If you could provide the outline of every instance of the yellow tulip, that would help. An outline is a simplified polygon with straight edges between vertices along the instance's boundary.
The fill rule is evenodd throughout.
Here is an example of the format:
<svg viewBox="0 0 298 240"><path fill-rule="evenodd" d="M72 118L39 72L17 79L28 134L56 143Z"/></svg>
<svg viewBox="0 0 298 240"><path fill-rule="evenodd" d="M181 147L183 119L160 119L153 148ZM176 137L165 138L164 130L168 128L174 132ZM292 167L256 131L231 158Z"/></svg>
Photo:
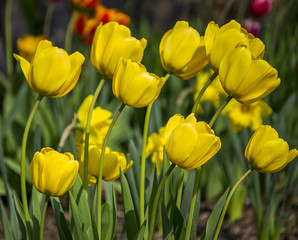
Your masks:
<svg viewBox="0 0 298 240"><path fill-rule="evenodd" d="M152 73L148 73L144 65L134 62L130 59L121 58L118 64L113 78L112 87L113 92L116 98L123 102L125 104L134 107L139 108L147 106L153 102L159 95L162 88L165 82L165 77L159 77Z"/></svg>
<svg viewBox="0 0 298 240"><path fill-rule="evenodd" d="M265 47L261 40L248 33L239 23L233 20L219 28L212 20L208 25L205 32L205 39L206 53L209 58L209 63L214 72L218 73L219 69L220 63L225 56L232 50L236 47L240 45L248 47L251 52L253 57L259 59L263 58L264 54Z"/></svg>
<svg viewBox="0 0 298 240"><path fill-rule="evenodd" d="M165 127L161 127L158 132L159 133L154 133L150 136L148 138L148 143L146 147L146 158L150 156L152 154L151 160L156 166L157 174L160 175L160 167L162 167L163 163L163 159L165 140Z"/></svg>
<svg viewBox="0 0 298 240"><path fill-rule="evenodd" d="M237 132L242 130L244 128L248 127L252 129L252 130L256 130L261 124L262 126L262 117L267 117L271 115L272 114L272 110L270 106L265 102L261 100L253 103L251 104L242 104L233 99L232 99L224 109L222 113L223 115L227 115L229 118L230 125L233 131Z"/></svg>
<svg viewBox="0 0 298 240"><path fill-rule="evenodd" d="M79 78L81 71L81 67L85 59L83 55L78 52L68 55L66 51L57 47L53 47L51 42L47 40L41 40L38 45L33 59L31 63L24 58L16 54L13 55L20 64L23 72L31 88L36 92L41 95L48 97L54 98L63 96L69 92L76 84Z"/></svg>
<svg viewBox="0 0 298 240"><path fill-rule="evenodd" d="M171 29L164 34L160 43L159 51L162 65L165 70L185 80L189 79L193 77L208 64L208 59L207 59L204 41L204 37L200 37L199 33L196 30L189 26L188 22L184 21L178 21L175 25L173 29Z"/></svg>
<svg viewBox="0 0 298 240"><path fill-rule="evenodd" d="M228 95L234 98L241 103L248 104L255 102L263 98L269 94L277 88L280 83L277 70L268 64L265 60L253 58L251 52L245 47L238 47L233 50L222 60L219 71L219 77L222 85L224 89Z"/></svg>
<svg viewBox="0 0 298 240"><path fill-rule="evenodd" d="M40 192L50 196L60 196L67 192L71 188L74 183L76 179L79 167L79 162L75 160L73 155L68 152L63 154L56 151L49 147L45 147L47 148L42 148L40 152L36 152L34 155L30 165L29 171L32 182L36 189Z"/></svg>
<svg viewBox="0 0 298 240"><path fill-rule="evenodd" d="M112 78L116 67L118 62L121 57L129 58L133 61L138 62L142 61L144 49L146 48L147 40L143 38L140 41L133 37L131 37L131 33L129 28L125 26L112 21L107 23L103 25L101 24L97 27L92 44L91 51L91 63L94 68L101 74L108 77L108 78Z"/></svg>
<svg viewBox="0 0 298 240"><path fill-rule="evenodd" d="M279 136L275 129L268 125L261 125L254 133L246 147L245 154L246 159L253 169L263 173L271 173L276 172L281 170L290 162L297 157L298 153L297 149L293 149L289 150L289 144L281 138Z"/></svg>
<svg viewBox="0 0 298 240"><path fill-rule="evenodd" d="M190 170L194 169L204 164L210 159L218 152L221 147L221 142L219 137L215 136L214 132L207 123L201 121L197 122L193 112L185 120L183 116L178 114L174 115L167 123L165 132L166 140L165 148L167 155L171 162L185 169Z"/></svg>
<svg viewBox="0 0 298 240"><path fill-rule="evenodd" d="M103 167L103 174L102 179L106 181L113 181L120 177L120 167L123 173L127 172L131 167L133 165L133 161L131 161L127 164L126 158L124 154L119 152L113 151L109 148L106 148L105 153ZM99 161L102 149L100 145L89 145L88 174L88 185L90 186L97 182L98 175L99 171ZM84 144L77 146L77 153L80 164L79 173L82 179L84 178Z"/></svg>
<svg viewBox="0 0 298 240"><path fill-rule="evenodd" d="M33 57L39 42L45 39L45 36L41 35L37 36L31 35L27 35L23 37L18 39L17 40L17 47L18 51L21 56L29 61L31 61Z"/></svg>
<svg viewBox="0 0 298 240"><path fill-rule="evenodd" d="M90 126L89 144L102 144L104 140L105 136L112 121L111 117L112 115L113 114L109 111L100 107L101 106L98 106L93 109ZM76 144L80 144L85 142L85 135L84 130L86 127L88 113L93 97L93 95L88 95L83 101L79 108L77 113L78 119L79 122L78 127L75 132L75 138Z"/></svg>

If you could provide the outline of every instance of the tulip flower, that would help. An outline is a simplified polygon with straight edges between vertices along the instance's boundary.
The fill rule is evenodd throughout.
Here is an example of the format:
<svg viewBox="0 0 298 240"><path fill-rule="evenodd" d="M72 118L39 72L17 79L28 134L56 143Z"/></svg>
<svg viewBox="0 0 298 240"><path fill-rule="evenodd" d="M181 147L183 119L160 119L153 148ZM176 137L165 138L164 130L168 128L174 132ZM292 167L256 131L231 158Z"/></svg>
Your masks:
<svg viewBox="0 0 298 240"><path fill-rule="evenodd" d="M244 27L247 31L255 36L258 36L261 28L261 23L258 21L253 20L253 19L248 18L246 19L242 22L243 29Z"/></svg>
<svg viewBox="0 0 298 240"><path fill-rule="evenodd" d="M82 9L90 9L94 7L99 1L100 0L70 0L71 3Z"/></svg>
<svg viewBox="0 0 298 240"><path fill-rule="evenodd" d="M81 67L85 59L83 55L78 52L68 55L66 51L57 47L53 47L51 41L43 40L39 42L33 59L31 63L24 58L16 54L14 54L15 59L20 62L22 70L30 86L34 91L43 96L54 98L63 96L69 92L76 84L79 78L81 71Z"/></svg>
<svg viewBox="0 0 298 240"><path fill-rule="evenodd" d="M91 119L90 128L89 143L92 144L102 144L103 142L109 127L112 121L111 117L112 113L109 111L100 107L101 106L98 106L93 110ZM88 113L93 97L93 95L88 95L83 101L79 108L77 113L78 119L79 122L78 127L75 132L75 138L76 144L81 144L85 142L85 134L83 130L86 128L87 119Z"/></svg>
<svg viewBox="0 0 298 240"><path fill-rule="evenodd" d="M133 161L131 161L127 164L125 155L119 152L113 151L109 148L106 148L105 153L103 165L103 175L102 179L105 181L113 181L120 177L120 167L123 173L127 172L131 167L133 165ZM100 145L89 145L89 151L88 156L89 154L88 165L88 185L90 186L97 182L98 175L99 171L99 161L102 149ZM77 153L80 165L79 172L82 179L84 178L84 154L85 148L83 144L77 147Z"/></svg>
<svg viewBox="0 0 298 240"><path fill-rule="evenodd" d="M158 97L163 86L165 82L165 77L159 77L152 73L148 73L144 65L139 63L133 62L129 59L123 58L119 61L113 78L112 87L113 93L115 97L127 105L138 108L144 107L154 102L154 100Z"/></svg>
<svg viewBox="0 0 298 240"><path fill-rule="evenodd" d="M45 39L45 36L41 35L37 36L31 35L27 35L23 37L18 39L17 40L17 48L20 55L21 56L26 59L26 60L31 61L33 57L39 42Z"/></svg>
<svg viewBox="0 0 298 240"><path fill-rule="evenodd" d="M232 51L222 60L219 71L219 77L222 85L227 94L232 97L236 99L239 103L249 104L257 101L263 98L277 88L280 83L280 79L278 77L278 72L264 60L258 59L254 59L250 51L245 47L238 47Z"/></svg>
<svg viewBox="0 0 298 240"><path fill-rule="evenodd" d="M240 24L234 20L224 25L220 28L213 21L209 23L206 29L205 34L205 41L206 53L209 58L209 63L214 72L218 73L219 69L220 63L225 56L233 49L238 46L247 46L255 58L259 59L263 58L264 54L265 47L261 40L256 38L252 34L248 34L246 30L242 28Z"/></svg>
<svg viewBox="0 0 298 240"><path fill-rule="evenodd" d="M32 182L36 189L40 192L50 196L61 196L71 188L74 183L76 179L79 168L79 162L75 160L73 155L68 152L63 154L56 151L49 147L45 147L47 148L42 148L40 152L36 152L34 155L30 165L29 171Z"/></svg>
<svg viewBox="0 0 298 240"><path fill-rule="evenodd" d="M245 154L246 159L253 169L263 173L271 173L276 172L281 170L290 162L297 157L298 153L297 149L293 149L289 150L289 144L281 138L279 136L275 129L268 125L261 125L254 133L246 147Z"/></svg>
<svg viewBox="0 0 298 240"><path fill-rule="evenodd" d="M250 7L250 12L252 16L257 17L261 17L263 16L270 11L270 9L273 3L273 0L252 0Z"/></svg>
<svg viewBox="0 0 298 240"><path fill-rule="evenodd" d="M110 22L103 25L101 24L97 27L92 44L91 51L91 63L94 68L101 74L107 76L108 78L112 78L116 67L118 62L121 57L130 58L132 61L139 62L143 59L143 52L145 48L147 43L146 39L142 38L141 40L138 40L133 37L131 37L131 33L129 28L123 25L120 25L116 22Z"/></svg>
<svg viewBox="0 0 298 240"><path fill-rule="evenodd" d="M196 30L189 26L188 22L184 21L178 21L173 28L165 33L160 43L159 50L162 65L165 70L185 80L189 79L193 77L208 64L208 60L206 54L205 46L203 37L200 37L199 33Z"/></svg>
<svg viewBox="0 0 298 240"><path fill-rule="evenodd" d="M210 159L218 152L221 147L221 142L219 137L215 136L214 132L207 123L201 121L197 122L193 112L185 119L182 115L177 114L170 118L166 126L165 134L166 140L165 148L167 155L171 162L187 170L191 170L196 168L204 164Z"/></svg>

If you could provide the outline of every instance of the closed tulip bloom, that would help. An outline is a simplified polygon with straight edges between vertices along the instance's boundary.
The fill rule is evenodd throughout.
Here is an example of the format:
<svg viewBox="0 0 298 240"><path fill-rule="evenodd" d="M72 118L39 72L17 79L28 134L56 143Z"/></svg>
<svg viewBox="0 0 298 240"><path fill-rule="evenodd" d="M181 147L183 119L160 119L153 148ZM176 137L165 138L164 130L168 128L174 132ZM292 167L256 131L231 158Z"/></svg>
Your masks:
<svg viewBox="0 0 298 240"><path fill-rule="evenodd" d="M160 43L159 51L162 65L165 70L185 80L189 79L193 77L208 64L208 60L206 54L205 46L203 37L200 37L199 33L196 30L189 26L188 22L184 21L178 21L173 28L165 33Z"/></svg>
<svg viewBox="0 0 298 240"><path fill-rule="evenodd" d="M143 57L143 53L147 43L146 39L137 40L135 37L131 37L131 33L129 28L116 22L111 21L103 25L101 24L97 27L92 44L91 53L91 63L94 68L101 74L108 77L108 78L112 78L116 67L119 60L122 57L128 58L136 62L140 62Z"/></svg>
<svg viewBox="0 0 298 240"><path fill-rule="evenodd" d="M147 106L152 103L158 97L163 86L165 82L165 77L159 77L152 73L148 73L144 65L134 62L130 59L122 58L119 62L113 78L112 87L113 92L116 98L123 102L125 104L134 107L139 108Z"/></svg>
<svg viewBox="0 0 298 240"><path fill-rule="evenodd" d="M210 159L218 152L221 147L221 142L219 137L215 136L214 132L207 123L201 121L197 122L193 112L185 120L183 116L178 114L174 115L167 123L165 132L166 140L165 148L167 155L171 162L187 170L191 170L196 168L204 164Z"/></svg>
<svg viewBox="0 0 298 240"><path fill-rule="evenodd" d="M74 156L68 152L63 154L56 151L49 147L45 147L47 148L42 148L40 152L36 152L34 155L30 165L29 171L32 182L36 189L40 192L50 196L60 196L67 192L71 188L75 181L78 173L79 165L78 161L74 160Z"/></svg>
<svg viewBox="0 0 298 240"><path fill-rule="evenodd" d="M255 58L263 58L264 54L265 47L260 39L255 39L253 35L248 33L239 23L233 20L228 23L224 25L220 28L213 21L209 23L206 29L205 34L205 39L206 53L209 58L209 63L211 68L218 74L220 63L225 56L232 50L239 45L246 46L249 48Z"/></svg>
<svg viewBox="0 0 298 240"><path fill-rule="evenodd" d="M219 71L219 77L222 85L227 94L232 97L236 99L239 103L249 104L257 101L263 98L277 88L280 83L277 70L273 68L270 64L264 60L258 59L254 59L250 51L245 47L238 47L229 53L222 61Z"/></svg>
<svg viewBox="0 0 298 240"><path fill-rule="evenodd" d="M18 51L21 56L29 61L31 61L33 57L39 42L45 39L45 36L41 35L37 36L31 35L27 35L23 37L18 39L17 40L17 47Z"/></svg>
<svg viewBox="0 0 298 240"><path fill-rule="evenodd" d="M103 174L102 179L106 181L113 181L120 177L120 167L123 173L127 172L131 167L133 165L133 161L131 161L127 164L126 158L124 154L119 152L113 151L109 148L106 148L105 153L103 167ZM90 186L97 182L98 175L99 171L99 161L102 149L100 145L89 145L89 149L88 172L88 185ZM82 146L77 146L77 152L80 165L79 173L82 179L84 178L84 153L85 149L84 148L84 144L80 145Z"/></svg>
<svg viewBox="0 0 298 240"><path fill-rule="evenodd" d="M297 149L293 149L289 150L289 144L281 138L279 136L275 129L268 125L261 125L254 133L251 138L246 148L245 153L245 157L246 159L253 169L263 173L271 173L276 172L281 170L290 162L297 157L298 153Z"/></svg>
<svg viewBox="0 0 298 240"><path fill-rule="evenodd" d="M39 43L32 61L31 63L24 58L16 54L13 55L20 64L23 72L30 86L33 90L39 94L47 97L54 98L63 96L69 92L76 84L79 78L81 72L81 68L83 63L85 59L83 55L78 52L68 55L66 51L57 47L53 47L51 42L46 40L39 41Z"/></svg>

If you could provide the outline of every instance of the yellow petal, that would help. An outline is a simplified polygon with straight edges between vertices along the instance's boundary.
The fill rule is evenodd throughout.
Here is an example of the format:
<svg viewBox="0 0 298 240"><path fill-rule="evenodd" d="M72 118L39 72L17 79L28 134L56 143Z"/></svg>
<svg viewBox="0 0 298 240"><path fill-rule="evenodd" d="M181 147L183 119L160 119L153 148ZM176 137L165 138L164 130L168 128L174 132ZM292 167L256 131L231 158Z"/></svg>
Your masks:
<svg viewBox="0 0 298 240"><path fill-rule="evenodd" d="M179 114L175 114L174 116L169 119L166 125L165 134L165 138L168 138L170 134L174 131L174 129L178 126L184 121L184 117L183 116Z"/></svg>
<svg viewBox="0 0 298 240"><path fill-rule="evenodd" d="M191 124L187 123L182 123L182 124L175 128L168 138L165 147L166 152L168 157L174 164L178 165L187 159L193 151L196 145L197 139L198 138L197 133L195 129Z"/></svg>
<svg viewBox="0 0 298 240"><path fill-rule="evenodd" d="M13 55L18 62L20 62L21 68L25 77L29 84L31 88L33 88L31 82L31 80L29 76L30 76L30 64L31 66L30 62L29 62L24 58L16 54L13 54Z"/></svg>
<svg viewBox="0 0 298 240"><path fill-rule="evenodd" d="M206 52L207 56L209 56L213 47L214 41L217 35L218 35L219 29L218 25L211 21L208 25L205 31L204 39L205 41Z"/></svg>

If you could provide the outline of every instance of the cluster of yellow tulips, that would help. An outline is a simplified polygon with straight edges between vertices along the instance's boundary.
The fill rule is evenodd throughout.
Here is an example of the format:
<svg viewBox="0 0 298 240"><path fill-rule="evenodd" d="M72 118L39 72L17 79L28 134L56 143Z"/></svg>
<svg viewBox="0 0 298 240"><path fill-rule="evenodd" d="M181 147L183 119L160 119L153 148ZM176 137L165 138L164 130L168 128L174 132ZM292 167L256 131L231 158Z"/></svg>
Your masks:
<svg viewBox="0 0 298 240"><path fill-rule="evenodd" d="M230 100L245 104L251 104L261 100L277 88L280 83L277 71L263 58L265 49L263 42L248 32L234 20L220 27L213 22L209 23L203 37L185 21L178 21L173 28L166 32L160 41L159 52L162 66L167 73L166 77L160 77L147 71L145 66L141 62L148 41L143 38L139 40L131 36L130 28L114 21L97 27L92 44L90 56L91 63L95 70L103 76L94 94L86 97L77 112L79 122L75 134L78 160L70 153L60 153L49 147L44 148L35 153L30 165L30 177L37 190L49 196L61 196L71 188L79 174L86 188L98 182L98 233L100 237L101 200L101 181L113 181L120 177L120 170L125 173L131 168L133 161L127 163L126 154L114 151L106 146L109 135L118 117L125 106L140 108L152 105L159 95L164 85L171 74L184 80L191 79L208 65L213 71L213 75L200 90L191 113L187 117L176 113L158 133L148 138L147 150L143 152L143 159L154 153L152 160L156 165L158 174L163 160L163 148L172 164L167 177L176 165L186 170L198 169L215 155L221 148L221 141L212 128L215 120ZM30 87L39 94L38 104L43 97L55 98L64 96L74 88L79 79L85 58L81 53L75 52L70 55L64 50L53 46L49 40L41 40L30 62L22 56L14 54L15 59L20 62L21 68ZM288 143L280 138L275 129L267 125L260 125L252 136L245 151L245 158L252 168L248 171L254 170L264 173L272 173L281 170L298 155L297 149L289 149ZM209 123L198 121L195 115L204 92L215 79L219 80L221 86L227 97ZM112 112L95 105L100 90L106 78L112 79L112 93L122 104L116 115L112 120ZM151 239L155 218L155 212L149 219L149 239ZM23 184L23 202L26 216L26 207L25 184ZM141 225L145 220L143 203L141 203ZM189 238L192 220L186 230ZM156 205L160 194L156 193ZM143 145L146 147L147 138ZM153 205L153 212L157 207ZM25 136L24 145L27 141ZM24 183L24 173L22 177Z"/></svg>

